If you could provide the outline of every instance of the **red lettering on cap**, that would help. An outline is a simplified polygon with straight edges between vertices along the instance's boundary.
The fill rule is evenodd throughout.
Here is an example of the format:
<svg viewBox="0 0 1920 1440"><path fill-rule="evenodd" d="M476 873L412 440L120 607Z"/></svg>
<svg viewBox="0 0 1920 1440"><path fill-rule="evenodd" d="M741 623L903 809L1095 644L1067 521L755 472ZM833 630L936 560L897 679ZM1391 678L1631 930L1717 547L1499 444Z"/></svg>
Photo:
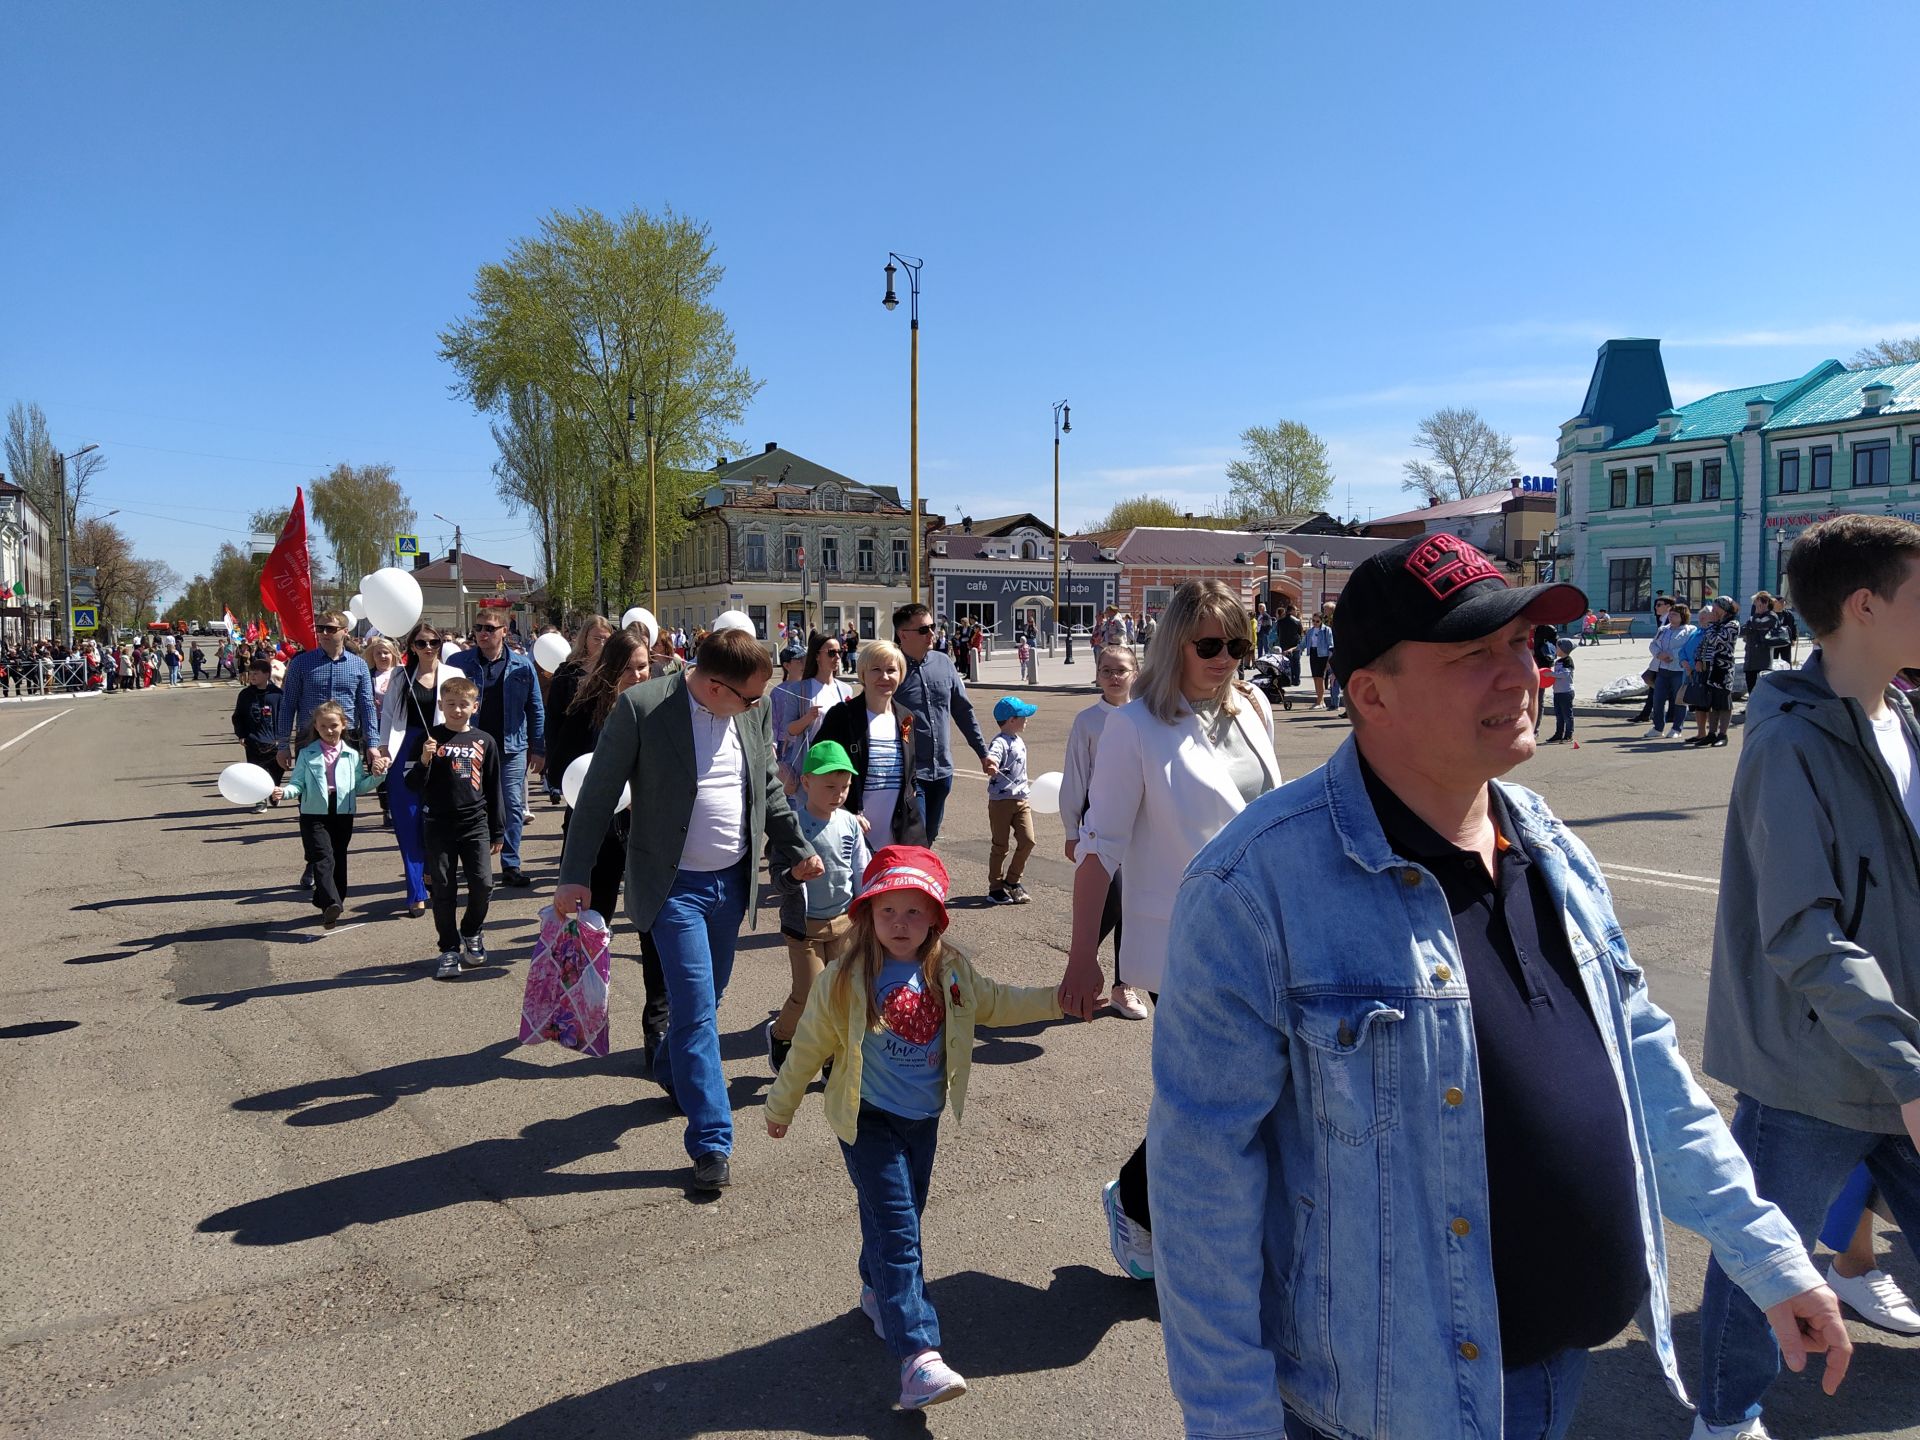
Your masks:
<svg viewBox="0 0 1920 1440"><path fill-rule="evenodd" d="M1450 534L1440 533L1431 537L1412 552L1405 561L1405 569L1414 576L1438 599L1444 601L1466 586L1488 579L1497 580L1504 589L1506 581L1499 571L1482 553L1463 540Z"/></svg>

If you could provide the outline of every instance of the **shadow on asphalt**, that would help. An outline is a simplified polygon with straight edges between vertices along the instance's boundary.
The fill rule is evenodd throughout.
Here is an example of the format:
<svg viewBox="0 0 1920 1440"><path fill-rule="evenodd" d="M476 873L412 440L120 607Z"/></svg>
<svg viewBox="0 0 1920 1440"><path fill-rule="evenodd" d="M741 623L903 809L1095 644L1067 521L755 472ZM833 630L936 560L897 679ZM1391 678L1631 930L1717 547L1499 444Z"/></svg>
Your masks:
<svg viewBox="0 0 1920 1440"><path fill-rule="evenodd" d="M894 1411L899 1371L857 1308L843 1316L730 1354L650 1370L590 1392L554 1401L470 1440L542 1440L561 1435L623 1435L642 1440L688 1440L707 1435L767 1434L833 1437L921 1437L929 1434L926 1414ZM941 1314L942 1353L978 1390L997 1377L1063 1370L1084 1362L1116 1324L1158 1318L1154 1287L1084 1266L1060 1266L1045 1290L975 1270L947 1276L928 1285L928 1298ZM843 1279L850 1299L859 1282L849 1261ZM796 1271L792 1288L812 1287L811 1272ZM979 1405L982 1398L965 1398L960 1405Z"/></svg>
<svg viewBox="0 0 1920 1440"><path fill-rule="evenodd" d="M424 982L445 985L474 984L501 978L508 973L503 967L489 966L461 973L449 981L434 981L429 962L425 960L361 967L322 977L271 983L229 990L177 996L175 1002L184 1005L202 1005L210 1013L231 1009L252 1000L321 993L342 989Z"/></svg>
<svg viewBox="0 0 1920 1440"><path fill-rule="evenodd" d="M1046 1052L1044 1046L1030 1043L1031 1038L1042 1035L1054 1028L1085 1023L1073 1019L1064 1018L1036 1022L1016 1027L988 1027L975 1030L976 1043L972 1058L974 1064L1001 1065L1020 1063L1038 1058Z"/></svg>
<svg viewBox="0 0 1920 1440"><path fill-rule="evenodd" d="M223 815L231 815L236 807L229 805L216 808L159 813L129 818L121 817L109 818L77 819L29 828L36 830L46 830L103 826L121 826L133 823L144 823L156 820L204 820Z"/></svg>
<svg viewBox="0 0 1920 1440"><path fill-rule="evenodd" d="M692 1173L684 1165L665 1170L623 1170L600 1174L553 1173L593 1155L615 1152L623 1135L640 1125L674 1119L677 1113L669 1100L657 1092L641 1100L600 1106L572 1116L529 1123L516 1137L477 1141L442 1152L301 1186L217 1212L195 1227L203 1234L230 1232L235 1245L262 1246L289 1244L333 1234L355 1225L374 1225L477 1200L503 1202L519 1198L647 1189L686 1189Z"/></svg>

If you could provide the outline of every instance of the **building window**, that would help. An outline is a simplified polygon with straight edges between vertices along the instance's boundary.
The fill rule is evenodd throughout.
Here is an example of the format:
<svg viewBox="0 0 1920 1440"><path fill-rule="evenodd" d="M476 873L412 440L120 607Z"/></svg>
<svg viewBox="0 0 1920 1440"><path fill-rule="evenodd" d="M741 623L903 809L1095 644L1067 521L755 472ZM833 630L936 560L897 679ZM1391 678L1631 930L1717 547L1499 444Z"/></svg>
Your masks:
<svg viewBox="0 0 1920 1440"><path fill-rule="evenodd" d="M749 532L745 537L745 556L744 569L749 572L763 572L767 569L766 558L766 537L762 534Z"/></svg>
<svg viewBox="0 0 1920 1440"><path fill-rule="evenodd" d="M1689 504L1693 498L1693 468L1691 462L1676 462L1673 467L1674 477L1673 504Z"/></svg>
<svg viewBox="0 0 1920 1440"><path fill-rule="evenodd" d="M1915 484L1920 483L1920 438L1916 438L1913 442L1910 459L1909 484Z"/></svg>
<svg viewBox="0 0 1920 1440"><path fill-rule="evenodd" d="M1558 492L1558 514L1563 517L1568 516L1571 512L1571 482L1570 477L1563 477L1557 486Z"/></svg>
<svg viewBox="0 0 1920 1440"><path fill-rule="evenodd" d="M1796 451L1782 453L1779 460L1779 471L1778 494L1798 493L1800 486L1800 454Z"/></svg>
<svg viewBox="0 0 1920 1440"><path fill-rule="evenodd" d="M1700 498L1704 501L1717 501L1721 499L1721 481L1722 463L1717 460L1702 461L1701 472Z"/></svg>
<svg viewBox="0 0 1920 1440"><path fill-rule="evenodd" d="M1856 446L1853 451L1853 486L1884 486L1890 483L1890 441L1880 441Z"/></svg>
<svg viewBox="0 0 1920 1440"><path fill-rule="evenodd" d="M1615 615L1630 615L1650 612L1652 597L1652 561L1650 557L1609 560L1608 612Z"/></svg>
<svg viewBox="0 0 1920 1440"><path fill-rule="evenodd" d="M1652 466L1636 467L1635 474L1635 494L1634 505L1639 506L1649 506L1653 505L1654 471Z"/></svg>
<svg viewBox="0 0 1920 1440"><path fill-rule="evenodd" d="M797 572L803 568L803 537L799 534L789 533L784 536L785 551L784 567L787 572Z"/></svg>
<svg viewBox="0 0 1920 1440"><path fill-rule="evenodd" d="M897 537L892 540L892 568L894 573L903 575L910 569L909 540L904 537Z"/></svg>
<svg viewBox="0 0 1920 1440"><path fill-rule="evenodd" d="M748 605L748 616L754 627L755 634L758 639L765 641L768 635L768 615L767 606L763 605Z"/></svg>
<svg viewBox="0 0 1920 1440"><path fill-rule="evenodd" d="M1674 557L1674 598L1684 600L1694 612L1719 593L1720 558L1717 553L1680 554Z"/></svg>
<svg viewBox="0 0 1920 1440"><path fill-rule="evenodd" d="M840 568L839 562L838 537L824 534L820 539L820 561L823 572L836 575Z"/></svg>
<svg viewBox="0 0 1920 1440"><path fill-rule="evenodd" d="M1627 472L1623 469L1609 472L1610 508L1624 508L1627 504Z"/></svg>
<svg viewBox="0 0 1920 1440"><path fill-rule="evenodd" d="M1832 454L1831 447L1820 446L1810 449L1811 470L1809 489L1815 491L1830 490L1832 481Z"/></svg>
<svg viewBox="0 0 1920 1440"><path fill-rule="evenodd" d="M875 569L875 543L872 537L859 537L857 541L857 562L859 574L873 574Z"/></svg>

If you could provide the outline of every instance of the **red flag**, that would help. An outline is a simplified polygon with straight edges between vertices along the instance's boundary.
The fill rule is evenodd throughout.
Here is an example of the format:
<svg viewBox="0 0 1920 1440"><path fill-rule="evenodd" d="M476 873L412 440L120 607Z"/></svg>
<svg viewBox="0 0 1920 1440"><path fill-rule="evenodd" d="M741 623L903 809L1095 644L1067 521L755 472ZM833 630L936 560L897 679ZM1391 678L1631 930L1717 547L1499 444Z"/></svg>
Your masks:
<svg viewBox="0 0 1920 1440"><path fill-rule="evenodd" d="M295 502L263 572L261 582L261 599L269 610L279 615L283 634L297 640L307 649L317 648L318 642L314 624L310 566L306 532L303 491L297 487Z"/></svg>

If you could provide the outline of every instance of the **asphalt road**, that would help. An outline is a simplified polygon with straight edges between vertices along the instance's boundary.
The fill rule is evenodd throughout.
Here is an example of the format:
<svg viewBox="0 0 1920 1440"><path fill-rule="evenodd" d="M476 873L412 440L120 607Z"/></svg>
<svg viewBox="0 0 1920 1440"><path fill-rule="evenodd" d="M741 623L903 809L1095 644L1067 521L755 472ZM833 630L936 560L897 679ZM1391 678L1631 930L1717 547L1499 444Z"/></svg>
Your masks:
<svg viewBox="0 0 1920 1440"><path fill-rule="evenodd" d="M787 969L770 908L746 937L721 1024L739 1131L735 1188L715 1204L688 1195L680 1123L625 1049L600 1062L514 1043L522 973L543 892L503 892L488 938L501 963L448 985L427 979L431 922L404 919L391 834L362 819L348 921L326 935L292 884L301 863L292 816L230 807L212 781L240 753L226 733L229 687L0 707L0 894L9 942L0 948L0 1434L68 1437L545 1436L1176 1436L1151 1287L1122 1279L1108 1257L1098 1191L1138 1139L1147 1109L1150 1025L1111 1018L984 1034L964 1123L946 1122L925 1233L947 1353L974 1393L923 1418L890 1413L895 1372L854 1308L856 1215L837 1147L812 1098L784 1142L768 1141L757 1113L769 1079L757 1028L785 991ZM1631 943L1697 1056L1726 787L1738 748L1695 754L1583 716L1580 750L1549 749L1519 773L1576 826L1606 866ZM974 771L958 783L942 850L956 878L956 936L997 979L1053 984L1063 966L1068 880L1056 822L1043 818L1027 908L985 907L985 787ZM1837 1401L1802 1379L1779 1386L1769 1411L1776 1435L1920 1435L1920 1389L1904 1342L1857 1326L1855 1373ZM1576 1436L1681 1436L1690 1419L1659 1383L1644 1342L1631 1330L1596 1360ZM1345 732L1332 716L1281 715L1279 753L1288 776L1319 763ZM1042 690L1029 738L1036 771L1057 767L1070 717L1091 693ZM1692 1367L1703 1245L1672 1231L1682 1354ZM615 1045L638 1040L638 966L621 962L614 980ZM529 870L550 888L560 823L542 800L527 845ZM1920 1278L1903 1249L1889 1267L1919 1294Z"/></svg>

